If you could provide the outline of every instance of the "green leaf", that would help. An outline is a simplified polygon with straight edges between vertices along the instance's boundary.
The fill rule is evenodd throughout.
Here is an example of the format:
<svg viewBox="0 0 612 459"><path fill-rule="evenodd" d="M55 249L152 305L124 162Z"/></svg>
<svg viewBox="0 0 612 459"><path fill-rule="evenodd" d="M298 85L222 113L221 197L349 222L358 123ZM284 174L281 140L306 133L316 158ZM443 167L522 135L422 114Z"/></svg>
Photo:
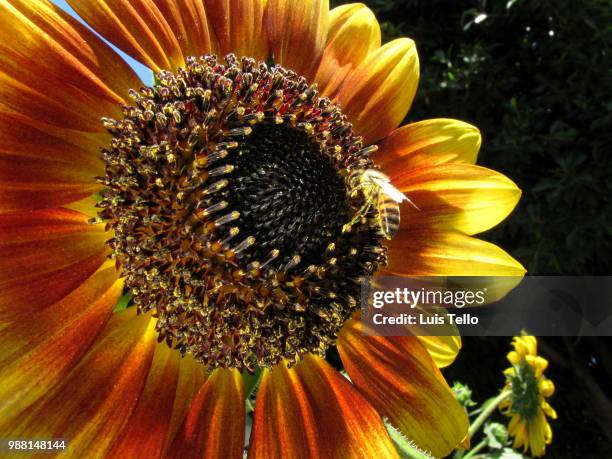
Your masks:
<svg viewBox="0 0 612 459"><path fill-rule="evenodd" d="M508 434L507 430L505 426L499 423L491 422L493 423L487 423L484 428L484 433L487 439L488 446L494 449L500 449L508 444Z"/></svg>
<svg viewBox="0 0 612 459"><path fill-rule="evenodd" d="M243 380L244 386L244 390L245 398L249 398L255 391L259 384L262 374L261 368L257 368L255 372L251 374L247 371L242 372L241 376Z"/></svg>
<svg viewBox="0 0 612 459"><path fill-rule="evenodd" d="M385 427L386 427L390 437L394 443L397 449L399 454L402 459L436 459L432 455L422 450L413 442L405 437L402 433L385 421Z"/></svg>
<svg viewBox="0 0 612 459"><path fill-rule="evenodd" d="M472 391L467 385L460 382L453 382L452 390L456 398L462 406L467 407L475 406L476 402L473 401L472 396Z"/></svg>
<svg viewBox="0 0 612 459"><path fill-rule="evenodd" d="M522 454L510 448L505 448L501 451L486 455L483 455L483 458L492 459L529 459L529 457Z"/></svg>
<svg viewBox="0 0 612 459"><path fill-rule="evenodd" d="M123 310L127 308L133 296L130 290L128 292L121 296L118 302L113 311L114 312L118 312Z"/></svg>

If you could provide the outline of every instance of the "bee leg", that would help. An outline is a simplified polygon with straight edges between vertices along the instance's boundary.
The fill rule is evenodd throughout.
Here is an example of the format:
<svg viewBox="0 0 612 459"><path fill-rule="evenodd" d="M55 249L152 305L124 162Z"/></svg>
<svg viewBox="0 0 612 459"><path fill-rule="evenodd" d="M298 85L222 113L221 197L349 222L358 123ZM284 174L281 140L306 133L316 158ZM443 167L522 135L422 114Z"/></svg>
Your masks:
<svg viewBox="0 0 612 459"><path fill-rule="evenodd" d="M342 228L342 232L345 233L349 232L356 222L362 219L367 213L371 207L373 203L373 199L369 198L366 202L358 211L349 223L345 224Z"/></svg>
<svg viewBox="0 0 612 459"><path fill-rule="evenodd" d="M359 184L351 189L350 196L352 198L354 198L360 191L368 186L367 184Z"/></svg>
<svg viewBox="0 0 612 459"><path fill-rule="evenodd" d="M353 218L350 222L344 225L343 224L342 231L344 233L349 233L352 227L355 223L356 222L356 218Z"/></svg>

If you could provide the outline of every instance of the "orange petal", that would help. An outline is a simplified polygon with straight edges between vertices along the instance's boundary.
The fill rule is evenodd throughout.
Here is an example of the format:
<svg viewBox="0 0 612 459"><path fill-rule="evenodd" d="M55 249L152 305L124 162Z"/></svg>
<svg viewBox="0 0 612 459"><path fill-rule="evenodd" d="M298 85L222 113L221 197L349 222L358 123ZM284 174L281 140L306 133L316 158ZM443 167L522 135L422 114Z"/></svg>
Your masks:
<svg viewBox="0 0 612 459"><path fill-rule="evenodd" d="M329 458L344 457L359 458L394 458L398 456L379 415L349 382L320 357L308 356L289 370L282 363L271 371L265 370L257 398L254 421L249 450L249 458L289 457L304 458Z"/></svg>
<svg viewBox="0 0 612 459"><path fill-rule="evenodd" d="M49 83L70 87L87 94L102 104L119 109L118 104L122 104L129 88L139 84L139 79L131 68L110 48L83 25L53 4L43 0L1 0L0 6L0 59L4 71L20 81L26 78L38 83L41 90L45 93L53 92L53 87ZM65 104L70 104L71 100L65 100ZM92 107L87 107L88 111L92 111Z"/></svg>
<svg viewBox="0 0 612 459"><path fill-rule="evenodd" d="M101 187L92 180L93 176L78 170L79 166L72 169L65 163L52 159L39 158L32 160L15 155L0 153L0 213L20 211L43 208L53 207L78 200L91 194Z"/></svg>
<svg viewBox="0 0 612 459"><path fill-rule="evenodd" d="M384 268L385 272L399 275L412 276L523 276L525 272L524 268L508 254L496 245L459 233L430 230L426 228L421 230L401 230L394 239L388 242L389 250L389 264Z"/></svg>
<svg viewBox="0 0 612 459"><path fill-rule="evenodd" d="M98 341L68 376L25 412L16 417L3 418L0 422L0 431L4 437L25 438L48 438L61 437L69 439L70 454L76 457L104 457L132 412L142 391L157 343L154 322L149 315L137 315L134 307L113 315Z"/></svg>
<svg viewBox="0 0 612 459"><path fill-rule="evenodd" d="M99 200L99 196L97 193L88 196L78 201L72 202L62 207L69 209L79 212L91 218L96 217L99 209L95 206Z"/></svg>
<svg viewBox="0 0 612 459"><path fill-rule="evenodd" d="M175 396L173 410L169 420L167 439L162 457L166 457L174 439L180 428L195 399L207 377L205 370L201 363L186 355L182 361Z"/></svg>
<svg viewBox="0 0 612 459"><path fill-rule="evenodd" d="M471 446L471 438L469 434L469 432L464 438L458 445L457 448L468 450Z"/></svg>
<svg viewBox="0 0 612 459"><path fill-rule="evenodd" d="M257 394L255 414L249 449L249 458L270 458L274 457L313 458L320 457L322 445L318 444L318 435L316 422L310 402L303 386L294 369L289 370L285 364L281 363L271 371L266 369L263 373Z"/></svg>
<svg viewBox="0 0 612 459"><path fill-rule="evenodd" d="M257 0L207 0L205 3L218 43L220 56L233 53L239 57L248 56L261 60L266 61L268 57L268 46L263 21L265 6L265 2Z"/></svg>
<svg viewBox="0 0 612 459"><path fill-rule="evenodd" d="M316 73L325 45L328 30L329 16L329 0L268 0L264 21L264 27L268 35L270 50L272 52L274 61L288 68L305 77L312 82Z"/></svg>
<svg viewBox="0 0 612 459"><path fill-rule="evenodd" d="M120 0L68 0L69 5L93 28L105 38L122 50L154 71L162 69L174 70L185 62L180 45L170 25L153 0L130 0L129 2Z"/></svg>
<svg viewBox="0 0 612 459"><path fill-rule="evenodd" d="M149 458L162 457L164 452L169 446L182 420L187 413L190 405L205 380L204 367L190 356L183 358L178 351L170 348L164 343L156 346L152 364L141 396L129 420L122 430L121 434L107 457L116 458L142 457Z"/></svg>
<svg viewBox="0 0 612 459"><path fill-rule="evenodd" d="M99 155L100 149L108 146L110 137L107 133L102 133L102 124L97 120L97 125L98 132L75 131L75 126L69 124L65 127L50 124L58 120L41 117L39 112L33 111L23 114L0 104L0 121L2 128L0 140L0 151L4 154L15 154L25 158L44 158L48 160L54 159L65 164L78 175L83 170L100 175L104 170L104 164Z"/></svg>
<svg viewBox="0 0 612 459"><path fill-rule="evenodd" d="M319 90L322 95L333 98L341 84L350 72L360 65L369 53L379 48L381 44L381 33L379 24L371 10L363 4L357 3L338 6L330 11L330 25L325 50L318 70L315 79L319 86Z"/></svg>
<svg viewBox="0 0 612 459"><path fill-rule="evenodd" d="M121 106L129 88L140 86L139 80L127 64L87 28L52 4L41 0L2 0L0 6L0 148L0 212L14 211L55 206L79 199L100 188L92 178L103 171L103 165L98 156L99 148L109 140L99 120L101 116L121 116Z"/></svg>
<svg viewBox="0 0 612 459"><path fill-rule="evenodd" d="M398 176L405 170L428 166L432 166L449 163L463 163L474 164L481 144L481 135L477 128L461 121L450 119L430 119L406 125L394 131L379 143L379 151L376 156L376 161L388 176Z"/></svg>
<svg viewBox="0 0 612 459"><path fill-rule="evenodd" d="M448 366L453 363L460 350L462 345L460 336L418 336L418 338L429 353L431 357L438 367L439 368L443 368Z"/></svg>
<svg viewBox="0 0 612 459"><path fill-rule="evenodd" d="M77 21L46 1L13 0L9 2L4 0L0 2L0 61L0 90L1 112L14 112L33 122L36 127L46 131L50 127L86 132L107 139L107 134L99 120L102 115L120 117L122 103L129 87L140 82L131 69L106 45ZM97 151L91 151L92 156L97 156ZM5 134L10 137L13 133L9 131Z"/></svg>
<svg viewBox="0 0 612 459"><path fill-rule="evenodd" d="M21 76L9 74L16 73L12 67L14 63L8 64L2 62L4 67L0 71L0 100L2 104L1 111L10 111L18 113L33 121L35 126L43 129L49 125L56 128L71 129L100 135L105 134L99 118L103 115L116 114L117 105L109 106L108 110L93 97L89 94L70 87L66 83L40 79L36 74L28 72Z"/></svg>
<svg viewBox="0 0 612 459"><path fill-rule="evenodd" d="M22 411L44 395L72 369L92 344L108 320L122 291L122 282L118 280L118 274L113 266L106 266L100 269L73 292L58 302L41 311L26 316L15 322L6 324L0 338L0 377L4 383L0 386L0 420Z"/></svg>
<svg viewBox="0 0 612 459"><path fill-rule="evenodd" d="M241 459L243 455L245 426L245 411L243 387L242 379L239 372L233 369L217 369L210 376L196 397L172 445L168 451L168 457L174 458Z"/></svg>
<svg viewBox="0 0 612 459"><path fill-rule="evenodd" d="M52 209L25 213L0 215L0 321L8 321L34 313L54 304L76 289L100 267L106 258L105 235L102 225L91 225L87 223L87 217L77 212L65 209Z"/></svg>
<svg viewBox="0 0 612 459"><path fill-rule="evenodd" d="M500 173L479 166L464 164L446 164L441 166L426 167L404 171L400 175L391 177L393 184L408 196L420 210L416 210L408 203L402 204L402 228L406 229L426 227L444 229L453 229L469 234L475 234L489 229L501 222L510 214L520 199L521 191L512 181Z"/></svg>
<svg viewBox="0 0 612 459"><path fill-rule="evenodd" d="M419 77L419 63L415 45L413 41L407 38L401 38L392 41L373 52L345 79L340 88L336 99L342 107L344 112L353 124L357 134L363 136L367 143L372 143L386 136L401 123L408 111L415 95Z"/></svg>
<svg viewBox="0 0 612 459"><path fill-rule="evenodd" d="M211 53L218 53L218 47L214 33L210 25L210 10L205 7L205 1L199 0L153 0L159 11L174 34L182 52L183 57L194 56L198 56Z"/></svg>
<svg viewBox="0 0 612 459"><path fill-rule="evenodd" d="M75 143L45 132L27 122L24 117L15 113L3 112L0 108L0 213L10 212L57 206L84 198L99 189L100 185L95 182L94 176L103 174L103 165L97 154L94 142L75 133Z"/></svg>
<svg viewBox="0 0 612 459"><path fill-rule="evenodd" d="M343 328L339 336L338 349L343 363L353 382L380 413L388 418L391 424L400 430L421 448L430 452L437 457L443 457L450 453L464 438L468 430L469 424L466 412L457 401L440 372L417 337L385 337L363 336L360 330L361 322L352 318Z"/></svg>

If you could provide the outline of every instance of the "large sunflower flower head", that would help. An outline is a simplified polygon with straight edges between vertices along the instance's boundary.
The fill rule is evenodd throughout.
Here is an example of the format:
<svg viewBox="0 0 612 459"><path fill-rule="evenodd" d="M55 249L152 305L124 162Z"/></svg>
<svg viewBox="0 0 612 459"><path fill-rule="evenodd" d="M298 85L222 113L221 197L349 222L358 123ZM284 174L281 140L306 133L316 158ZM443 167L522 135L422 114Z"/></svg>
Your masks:
<svg viewBox="0 0 612 459"><path fill-rule="evenodd" d="M443 457L465 439L469 422L437 368L451 363L460 346L458 338L364 337L357 316L360 279L379 273L402 275L523 275L524 269L500 248L472 237L505 219L521 195L512 180L475 164L481 136L475 127L450 119L427 120L400 127L417 89L419 66L414 42L404 37L382 45L379 25L371 11L360 3L329 10L328 1L250 0L68 0L76 13L103 37L156 72L154 82L146 85L96 34L46 0L0 0L0 6L0 357L0 431L5 438L65 437L73 455L115 456L242 457L245 426L245 374L261 373L248 452L251 457L397 457L383 418L422 448ZM408 198L384 215L371 176ZM342 377L324 358L336 348L349 378Z"/></svg>
<svg viewBox="0 0 612 459"><path fill-rule="evenodd" d="M546 417L557 419L557 414L546 399L552 396L554 392L554 383L543 375L548 365L547 360L537 355L537 339L532 336L520 336L513 339L514 350L509 353L507 357L512 366L504 371L507 381L505 389L511 394L499 405L501 410L511 418L508 428L508 434L514 438L514 448L523 447L524 451L530 450L532 455L538 457L544 455L546 446L552 442L552 430Z"/></svg>

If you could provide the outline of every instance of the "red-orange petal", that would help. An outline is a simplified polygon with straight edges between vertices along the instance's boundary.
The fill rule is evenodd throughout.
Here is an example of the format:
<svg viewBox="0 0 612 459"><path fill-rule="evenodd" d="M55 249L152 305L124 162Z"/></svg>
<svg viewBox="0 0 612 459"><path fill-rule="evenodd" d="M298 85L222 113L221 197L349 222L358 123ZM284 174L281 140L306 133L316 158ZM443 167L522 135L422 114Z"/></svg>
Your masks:
<svg viewBox="0 0 612 459"><path fill-rule="evenodd" d="M106 237L103 226L88 224L86 216L78 212L66 209L51 209L24 213L0 215L0 321L10 321L44 309L60 300L78 287L100 267L106 258L106 250L104 243Z"/></svg>
<svg viewBox="0 0 612 459"><path fill-rule="evenodd" d="M167 453L169 458L241 459L243 456L245 425L245 411L243 383L240 373L233 369L217 369L210 376L196 397L180 429Z"/></svg>
<svg viewBox="0 0 612 459"><path fill-rule="evenodd" d="M0 339L0 377L3 382L0 388L0 420L23 410L42 397L69 372L89 348L105 325L111 314L122 291L123 282L118 279L118 274L112 264L101 268L73 292L58 302L39 312L29 314L12 323L4 323Z"/></svg>
<svg viewBox="0 0 612 459"><path fill-rule="evenodd" d="M377 141L389 134L401 123L408 111L415 95L419 77L419 63L415 45L413 41L407 38L400 38L390 42L370 54L343 82L336 97L346 115L353 124L357 134L363 136L367 144Z"/></svg>
<svg viewBox="0 0 612 459"><path fill-rule="evenodd" d="M74 133L74 143L42 130L28 122L22 115L0 110L0 213L54 207L81 199L93 193L101 187L93 178L103 173L103 165L96 153L98 147L89 139Z"/></svg>
<svg viewBox="0 0 612 459"><path fill-rule="evenodd" d="M464 438L468 430L469 424L466 412L457 401L437 367L417 337L387 337L363 336L360 329L361 325L360 321L352 318L343 328L339 336L338 349L343 363L352 381L379 412L388 418L391 424L402 432L422 449L429 451L436 457L443 457L450 453Z"/></svg>
<svg viewBox="0 0 612 459"><path fill-rule="evenodd" d="M458 120L450 119L429 119L400 127L387 136L378 144L379 150L376 156L377 163L388 176L396 176L409 169L451 163L461 163L474 164L481 144L481 136L479 131L476 127Z"/></svg>
<svg viewBox="0 0 612 459"><path fill-rule="evenodd" d="M162 69L173 70L184 63L184 58L180 44L166 19L153 0L132 0L128 2L120 0L67 0L70 5L88 24L109 41L134 58L155 71Z"/></svg>
<svg viewBox="0 0 612 459"><path fill-rule="evenodd" d="M55 206L79 199L99 188L93 177L103 172L103 165L99 158L99 148L108 141L108 136L100 122L100 116L121 116L121 106L129 88L140 86L140 81L128 65L112 50L82 24L49 2L42 0L2 0L0 6L0 146L0 212L14 211Z"/></svg>
<svg viewBox="0 0 612 459"><path fill-rule="evenodd" d="M39 87L47 93L52 84L62 83L86 93L102 102L115 106L124 103L129 88L140 82L133 70L107 45L83 25L56 6L46 0L3 0L0 4L0 58L3 65L2 70L20 80L26 78L38 81Z"/></svg>
<svg viewBox="0 0 612 459"><path fill-rule="evenodd" d="M305 458L317 458L321 456L322 445L318 445L318 435L314 413L304 387L299 380L296 371L288 369L284 363L280 363L274 370L264 370L257 394L255 413L249 448L249 458L276 458L280 457Z"/></svg>
<svg viewBox="0 0 612 459"><path fill-rule="evenodd" d="M154 322L149 315L137 315L134 307L113 315L98 341L73 370L41 399L24 412L0 420L0 431L3 438L53 438L60 437L69 439L69 453L75 457L104 457L130 416L141 394L157 344Z"/></svg>
<svg viewBox="0 0 612 459"><path fill-rule="evenodd" d="M66 164L53 159L40 158L32 161L17 155L0 153L0 213L12 212L35 209L54 207L81 199L99 190L100 186L93 182L93 176L83 174L78 170L79 166L73 170Z"/></svg>
<svg viewBox="0 0 612 459"><path fill-rule="evenodd" d="M363 62L369 53L379 48L381 44L381 34L380 27L372 11L364 5L359 3L340 5L329 12L330 23L327 41L320 66L315 77L320 93L324 96L331 98L335 96L338 89L346 77Z"/></svg>
<svg viewBox="0 0 612 459"><path fill-rule="evenodd" d="M181 369L175 395L175 400L173 410L169 421L167 439L162 457L166 457L179 430L196 397L207 377L206 370L201 363L190 357L185 357L185 361L181 362Z"/></svg>
<svg viewBox="0 0 612 459"><path fill-rule="evenodd" d="M107 457L120 459L141 457L148 458L163 457L179 426L205 379L204 367L190 356L183 358L177 350L169 348L166 344L157 344L149 373L143 391L133 412Z"/></svg>
<svg viewBox="0 0 612 459"><path fill-rule="evenodd" d="M493 170L470 164L444 164L442 165L406 170L391 178L394 185L413 201L419 211L406 202L402 206L402 229L409 229L426 227L439 229L456 230L469 234L475 234L489 229L501 222L510 214L520 199L521 191L509 178Z"/></svg>
<svg viewBox="0 0 612 459"><path fill-rule="evenodd" d="M397 453L379 415L349 382L320 357L308 356L289 370L282 364L271 370L265 370L257 398L254 421L248 458L292 457L303 458L397 458Z"/></svg>
<svg viewBox="0 0 612 459"><path fill-rule="evenodd" d="M329 0L268 0L264 20L264 28L268 35L269 45L274 61L306 77L308 81L313 81L324 49L328 30L329 18Z"/></svg>
<svg viewBox="0 0 612 459"><path fill-rule="evenodd" d="M265 2L258 0L205 0L206 8L218 43L220 56L232 53L239 57L249 56L266 62L269 50L263 21L265 8Z"/></svg>
<svg viewBox="0 0 612 459"><path fill-rule="evenodd" d="M13 76L5 73L5 69L0 69L0 110L16 112L35 122L37 128L44 129L48 126L55 128L71 129L105 136L100 120L101 115L107 115L115 110L115 105L107 111L94 99L90 95L70 87L66 84L49 81L42 82L35 77L33 73L28 73L22 76Z"/></svg>
<svg viewBox="0 0 612 459"><path fill-rule="evenodd" d="M183 57L196 56L213 52L218 54L218 45L210 24L211 14L205 5L206 1L198 0L153 0L155 4L171 29L174 33L181 50Z"/></svg>

